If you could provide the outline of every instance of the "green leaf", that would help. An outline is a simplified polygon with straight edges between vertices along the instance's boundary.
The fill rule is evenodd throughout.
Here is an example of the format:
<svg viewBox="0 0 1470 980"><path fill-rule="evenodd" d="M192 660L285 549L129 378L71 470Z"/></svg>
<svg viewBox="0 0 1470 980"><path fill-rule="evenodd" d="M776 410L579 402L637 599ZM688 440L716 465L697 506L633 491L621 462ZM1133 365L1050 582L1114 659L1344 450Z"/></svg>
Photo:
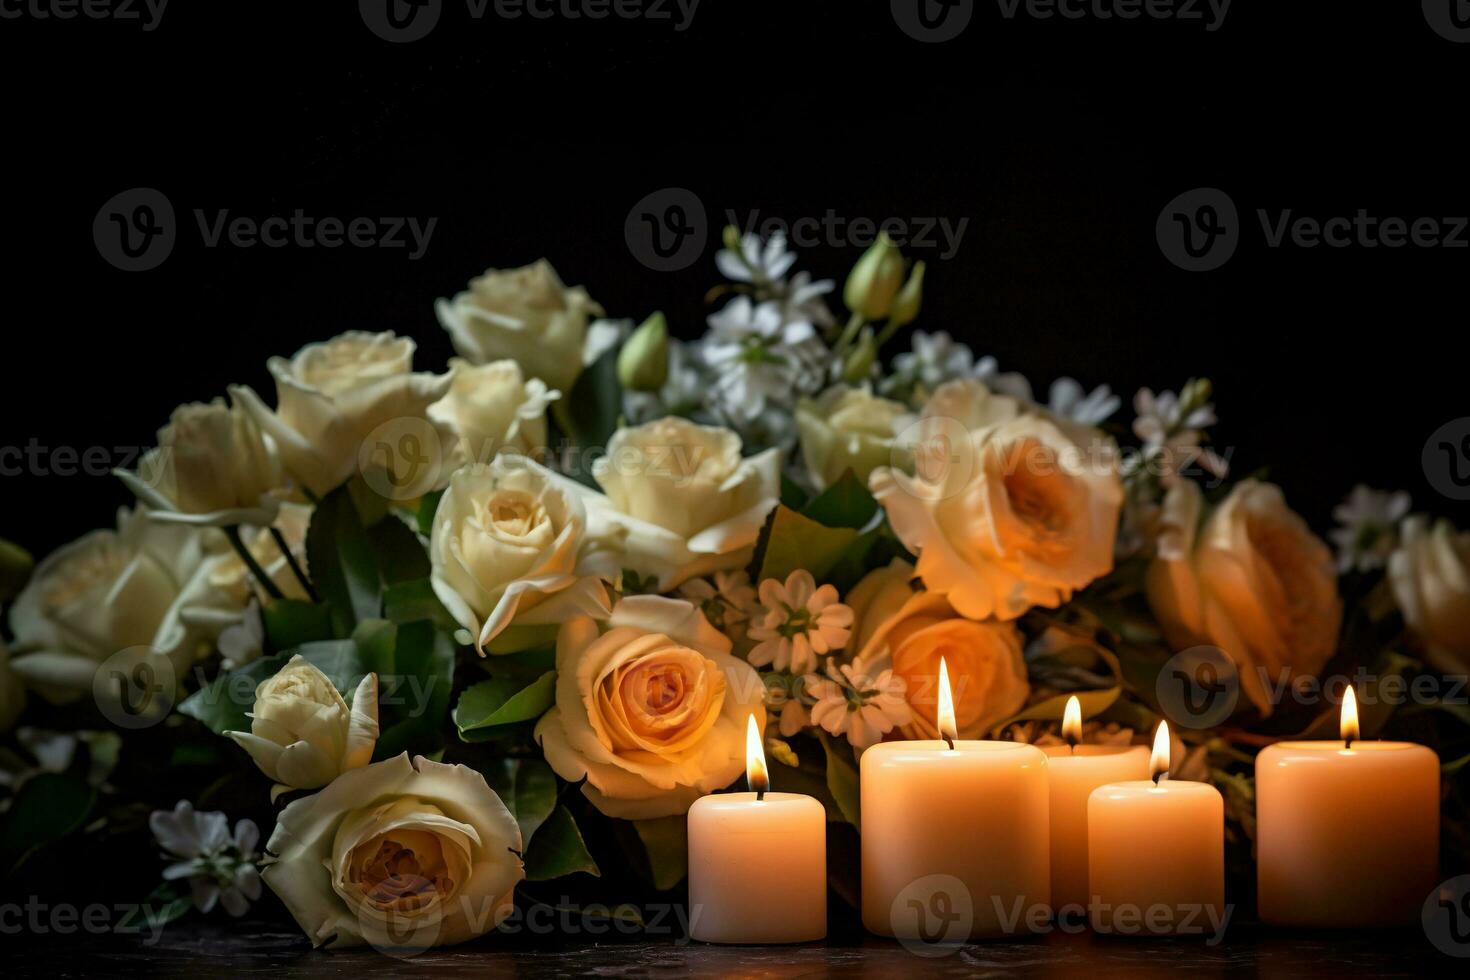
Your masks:
<svg viewBox="0 0 1470 980"><path fill-rule="evenodd" d="M374 760L390 758L404 752L429 754L442 748L444 722L449 709L455 663L456 648L449 637L433 628L431 623L422 620L395 627L396 637L390 663L374 662L380 678L380 736L374 752Z"/></svg>
<svg viewBox="0 0 1470 980"><path fill-rule="evenodd" d="M39 848L63 839L84 825L92 810L96 797L95 791L85 780L76 776L53 773L42 773L26 781L0 820L0 876L4 875L27 855Z"/></svg>
<svg viewBox="0 0 1470 980"><path fill-rule="evenodd" d="M309 642L327 640L333 638L333 626L329 606L293 599L280 599L270 603L262 609L262 617L268 641L268 648L277 651L287 650Z"/></svg>
<svg viewBox="0 0 1470 980"><path fill-rule="evenodd" d="M820 736L826 755L826 782L828 789L846 821L856 827L860 828L860 782L858 769L853 759L851 750L823 730Z"/></svg>
<svg viewBox="0 0 1470 980"><path fill-rule="evenodd" d="M332 491L318 503L308 528L306 543L309 568L318 590L331 608L334 626L339 635L349 635L359 619L376 617L379 613L381 584L376 554L348 490L345 486Z"/></svg>
<svg viewBox="0 0 1470 980"><path fill-rule="evenodd" d="M684 814L668 817L633 821L635 829L645 849L654 887L661 891L673 888L688 874L688 841L687 818Z"/></svg>
<svg viewBox="0 0 1470 980"><path fill-rule="evenodd" d="M330 640L305 644L295 649L259 659L235 671L221 675L186 698L177 708L178 712L197 719L217 734L229 731L249 731L251 720L245 715L253 707L256 688L260 682L272 676L297 653L320 669L345 696L350 694L367 670L364 666L356 644L351 640Z"/></svg>
<svg viewBox="0 0 1470 980"><path fill-rule="evenodd" d="M525 853L526 878L530 881L541 881L560 878L580 871L600 877L600 870L588 851L584 840L569 810L564 806L558 805L533 838Z"/></svg>
<svg viewBox="0 0 1470 980"><path fill-rule="evenodd" d="M606 447L618 424L622 411L622 393L616 371L617 347L605 352L591 365L584 369L565 396L552 404L558 422L574 442L583 449ZM574 475L585 482L590 479L590 471L584 471L590 464L590 454L582 453L577 457L585 462L578 463Z"/></svg>
<svg viewBox="0 0 1470 980"><path fill-rule="evenodd" d="M523 686L515 677L501 676L477 683L464 691L454 711L454 720L461 739L470 742L485 741L506 733L507 727L538 718L555 702L556 671L547 671L529 685Z"/></svg>
<svg viewBox="0 0 1470 980"><path fill-rule="evenodd" d="M773 578L784 581L792 571L803 568L809 571L819 583L859 537L858 531L850 528L831 528L778 504L770 525L757 581Z"/></svg>
<svg viewBox="0 0 1470 980"><path fill-rule="evenodd" d="M809 496L799 485L783 474L780 481L779 502L787 507L798 511L805 506Z"/></svg>
<svg viewBox="0 0 1470 980"><path fill-rule="evenodd" d="M442 489L425 494L421 499L415 515L417 528L420 534L427 536L431 535L433 522L439 503L444 493Z"/></svg>
<svg viewBox="0 0 1470 980"><path fill-rule="evenodd" d="M1068 700L1074 696L1079 699L1083 720L1090 719L1108 710L1120 696L1122 688L1115 686L1106 689L1072 692L1051 697L1027 708L997 727L1002 729L1013 723L1028 720L1060 721L1063 717Z"/></svg>
<svg viewBox="0 0 1470 980"><path fill-rule="evenodd" d="M861 529L866 527L877 514L879 506L877 501L851 470L847 470L841 478L808 503L801 512L805 516L827 527Z"/></svg>
<svg viewBox="0 0 1470 980"><path fill-rule="evenodd" d="M555 775L547 763L538 758L504 758L495 760L484 772L487 782L518 821L522 838L522 853L526 852L537 831L550 815L556 805L557 791Z"/></svg>
<svg viewBox="0 0 1470 980"><path fill-rule="evenodd" d="M33 557L24 548L5 539L0 539L0 602L9 602L19 594L29 579L35 564Z"/></svg>
<svg viewBox="0 0 1470 980"><path fill-rule="evenodd" d="M167 882L158 886L143 902L133 906L120 918L115 932L119 934L150 932L179 919L193 908L192 897L171 883Z"/></svg>
<svg viewBox="0 0 1470 980"><path fill-rule="evenodd" d="M403 581L389 586L383 593L384 617L398 623L406 623L421 619L430 620L438 627L452 634L460 625L447 610L434 592L430 579L426 577L409 581Z"/></svg>
<svg viewBox="0 0 1470 980"><path fill-rule="evenodd" d="M376 553L377 566L381 569L383 583L390 586L410 581L426 579L431 575L431 565L426 549L410 526L397 518L383 520L367 529L367 535Z"/></svg>
<svg viewBox="0 0 1470 980"><path fill-rule="evenodd" d="M1447 776L1454 776L1467 766L1470 762L1470 753L1453 761L1442 764L1441 769L1442 775Z"/></svg>

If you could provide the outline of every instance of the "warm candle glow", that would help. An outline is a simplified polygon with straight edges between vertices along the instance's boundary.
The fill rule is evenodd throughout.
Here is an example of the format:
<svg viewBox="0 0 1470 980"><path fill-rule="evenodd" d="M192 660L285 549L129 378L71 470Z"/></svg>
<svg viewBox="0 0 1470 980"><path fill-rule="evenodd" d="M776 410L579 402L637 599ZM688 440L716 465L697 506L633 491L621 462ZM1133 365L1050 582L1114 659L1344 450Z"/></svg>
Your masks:
<svg viewBox="0 0 1470 980"><path fill-rule="evenodd" d="M1081 742L1082 736L1082 721L1080 701L1074 694L1068 700L1065 707L1062 725L1062 736L1070 744L1075 745Z"/></svg>
<svg viewBox="0 0 1470 980"><path fill-rule="evenodd" d="M754 714L748 716L747 741L747 781L749 790L756 793L760 796L769 791L770 787L769 776L764 754L762 736Z"/></svg>
<svg viewBox="0 0 1470 980"><path fill-rule="evenodd" d="M958 735L949 679L945 660L941 655L939 669L937 727L941 737L953 748L953 744Z"/></svg>
<svg viewBox="0 0 1470 980"><path fill-rule="evenodd" d="M1150 769L1151 777L1156 784L1163 778L1167 776L1170 766L1170 738L1166 720L1161 720L1154 739L1150 763Z"/></svg>
<svg viewBox="0 0 1470 980"><path fill-rule="evenodd" d="M1352 742L1360 738L1360 729L1355 692L1353 686L1349 685L1345 687L1341 709L1340 726L1340 734L1345 743L1345 747L1350 747Z"/></svg>

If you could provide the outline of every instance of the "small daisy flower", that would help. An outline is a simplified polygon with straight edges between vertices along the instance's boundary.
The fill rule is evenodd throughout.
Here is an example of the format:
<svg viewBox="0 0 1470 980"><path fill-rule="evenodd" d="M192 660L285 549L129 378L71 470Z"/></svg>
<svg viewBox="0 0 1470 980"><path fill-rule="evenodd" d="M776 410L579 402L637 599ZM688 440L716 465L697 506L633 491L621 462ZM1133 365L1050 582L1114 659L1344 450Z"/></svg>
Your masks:
<svg viewBox="0 0 1470 980"><path fill-rule="evenodd" d="M757 606L756 593L745 570L716 572L713 578L702 578L690 580L679 587L679 595L699 607L711 625L737 643L746 637L746 625Z"/></svg>
<svg viewBox="0 0 1470 980"><path fill-rule="evenodd" d="M1096 426L1114 414L1121 405L1121 399L1112 393L1108 384L1100 385L1089 393L1078 381L1069 377L1061 377L1050 386L1048 408L1054 415L1090 426Z"/></svg>
<svg viewBox="0 0 1470 980"><path fill-rule="evenodd" d="M231 836L227 815L220 812L196 812L188 801L180 801L173 811L152 811L148 823L156 839L168 856L178 859L164 870L163 876L166 881L187 880L195 907L206 914L218 903L232 916L239 918L261 894L261 879L256 865L259 830L251 820L241 819Z"/></svg>
<svg viewBox="0 0 1470 980"><path fill-rule="evenodd" d="M757 642L747 658L753 666L771 666L777 670L805 674L816 669L818 657L845 647L850 637L854 617L851 608L839 602L836 588L830 584L817 587L810 572L800 568L790 574L784 584L775 579L765 579L759 587L759 608L748 631L748 637Z"/></svg>
<svg viewBox="0 0 1470 980"><path fill-rule="evenodd" d="M1383 567L1397 544L1397 526L1410 510L1410 496L1404 491L1388 492L1357 485L1343 502L1334 509L1333 516L1340 526L1329 532L1329 537L1337 547L1339 573L1354 570L1365 572Z"/></svg>
<svg viewBox="0 0 1470 980"><path fill-rule="evenodd" d="M1222 457L1202 447L1205 429L1217 422L1213 404L1209 403L1210 387L1208 381L1191 380L1178 396L1170 390L1157 394L1147 387L1138 391L1134 400L1135 416L1133 431L1143 444L1145 460L1157 461L1161 467L1161 480L1166 487L1173 485L1184 468L1196 462L1206 471L1221 479L1228 473L1228 464Z"/></svg>
<svg viewBox="0 0 1470 980"><path fill-rule="evenodd" d="M810 712L811 722L834 735L844 735L854 747L861 749L876 743L886 734L912 720L912 712L905 698L906 685L902 678L885 668L876 678L869 676L861 664L838 664L828 659L825 675L811 674L807 676L806 694L816 700Z"/></svg>

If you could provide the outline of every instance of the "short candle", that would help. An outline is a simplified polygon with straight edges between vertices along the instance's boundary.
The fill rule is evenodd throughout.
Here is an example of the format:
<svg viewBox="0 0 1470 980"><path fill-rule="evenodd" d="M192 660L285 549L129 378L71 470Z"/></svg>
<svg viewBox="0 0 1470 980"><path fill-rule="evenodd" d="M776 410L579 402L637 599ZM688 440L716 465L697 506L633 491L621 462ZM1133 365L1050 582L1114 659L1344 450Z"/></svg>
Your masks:
<svg viewBox="0 0 1470 980"><path fill-rule="evenodd" d="M1440 770L1438 756L1425 746L1403 742L1360 741L1355 694L1350 686L1345 692L1340 721L1341 741L1284 741L1261 750L1256 761L1258 888L1259 917L1266 923L1284 926L1342 928L1400 925L1419 921L1422 904L1439 879Z"/></svg>
<svg viewBox="0 0 1470 980"><path fill-rule="evenodd" d="M688 812L690 936L699 941L732 944L778 944L820 940L826 936L826 814L823 805L808 795L769 792L770 785L759 727L751 715L747 735L747 779L751 792L702 796Z"/></svg>

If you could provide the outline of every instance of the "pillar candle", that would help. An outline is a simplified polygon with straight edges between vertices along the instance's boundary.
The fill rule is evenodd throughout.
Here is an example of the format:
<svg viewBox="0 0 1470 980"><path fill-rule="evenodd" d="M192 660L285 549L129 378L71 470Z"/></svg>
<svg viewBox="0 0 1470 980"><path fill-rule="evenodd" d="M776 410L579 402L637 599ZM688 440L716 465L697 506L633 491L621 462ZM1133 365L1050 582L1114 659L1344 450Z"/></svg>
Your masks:
<svg viewBox="0 0 1470 980"><path fill-rule="evenodd" d="M1080 744L1082 729L1080 703L1075 696L1068 700L1062 728L1068 745L1039 746L1048 757L1051 888L1052 907L1059 913L1071 907L1073 911L1085 911L1088 901L1088 801L1093 790L1108 783L1147 780L1149 773L1149 749L1144 746L1109 746Z"/></svg>
<svg viewBox="0 0 1470 980"><path fill-rule="evenodd" d="M705 796L694 802L688 814L690 937L704 942L764 944L791 943L819 940L826 936L826 812L821 803L807 795L768 792L769 782L759 729L752 715L748 727L747 748L749 792Z"/></svg>
<svg viewBox="0 0 1470 980"><path fill-rule="evenodd" d="M1217 789L1204 783L1168 780L1168 726L1161 722L1150 761L1156 779L1109 784L1092 791L1088 801L1090 921L1097 932L1128 934L1205 934L1224 921L1224 801Z"/></svg>
<svg viewBox="0 0 1470 980"><path fill-rule="evenodd" d="M1349 687L1344 698L1341 741L1285 741L1263 749L1256 760L1256 784L1259 917L1265 923L1301 927L1351 928L1408 924L1419 920L1422 904L1438 880L1440 770L1438 756L1425 746L1402 742L1358 741L1355 696Z"/></svg>
<svg viewBox="0 0 1470 980"><path fill-rule="evenodd" d="M934 941L937 933L952 941L1023 934L1038 927L1035 912L1049 906L1049 859L1047 758L1038 748L1020 743L956 739L946 666L940 661L939 739L884 742L866 749L860 761L862 912L866 929L881 935Z"/></svg>

